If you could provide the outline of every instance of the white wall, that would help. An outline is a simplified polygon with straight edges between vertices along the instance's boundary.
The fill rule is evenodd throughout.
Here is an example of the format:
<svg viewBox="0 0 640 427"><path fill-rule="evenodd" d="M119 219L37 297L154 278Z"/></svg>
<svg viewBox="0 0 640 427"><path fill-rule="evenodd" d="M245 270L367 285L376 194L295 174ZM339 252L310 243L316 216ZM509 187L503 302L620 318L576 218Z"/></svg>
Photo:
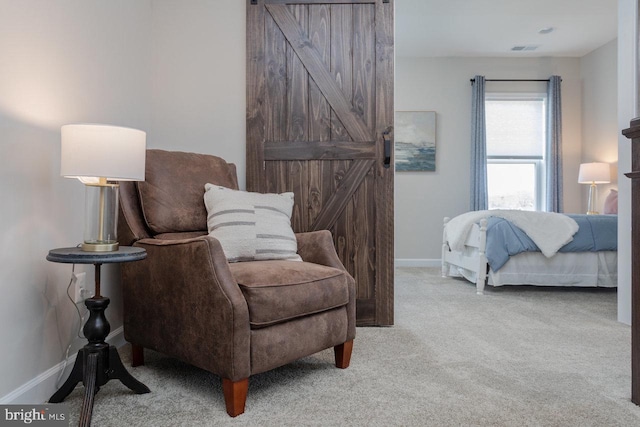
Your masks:
<svg viewBox="0 0 640 427"><path fill-rule="evenodd" d="M618 189L618 136L620 132L618 128L617 59L617 39L580 58L580 65L582 80L582 162L603 162L611 164L612 175L610 184L598 185L598 201L596 205L597 211L603 212L604 202L611 189ZM582 207L585 211L588 204L588 185L582 185Z"/></svg>
<svg viewBox="0 0 640 427"><path fill-rule="evenodd" d="M245 34L245 2L237 0L191 0L187 1L153 0L152 59L152 123L149 133L148 143L150 147L213 154L237 165L240 188L245 186L245 107L246 103L245 76L246 39Z"/></svg>
<svg viewBox="0 0 640 427"><path fill-rule="evenodd" d="M76 122L99 122L148 129L150 97L149 72L150 2L122 0L101 1L47 0L0 1L0 142L0 242L0 339L3 349L0 353L0 398L60 362L69 343L73 340L74 350L83 344L83 340L73 339L78 323L73 306L63 295L72 270L69 265L48 263L44 258L50 248L75 245L82 240L84 196L84 188L78 181L59 177L60 148L60 125ZM107 311L113 330L121 325L119 292L112 268L105 268L104 294L113 297L111 306ZM35 393L44 401L53 390L48 389ZM93 281L92 268L81 266L77 270L87 270L89 283Z"/></svg>
<svg viewBox="0 0 640 427"><path fill-rule="evenodd" d="M638 116L637 73L638 68L636 55L638 47L637 34L638 0L618 0L618 7L618 89L618 130L628 129L630 120ZM618 240L618 320L624 323L631 324L631 318L631 187L630 180L623 175L631 170L631 145L629 140L622 135L618 133L618 185L619 189Z"/></svg>
<svg viewBox="0 0 640 427"><path fill-rule="evenodd" d="M0 184L0 233L3 237L0 244L0 343L0 403L45 401L55 390L56 365L63 360L67 345L72 342L71 355L86 341L74 337L79 324L73 307L64 295L71 271L70 265L48 263L44 258L50 248L75 245L82 241L84 189L79 182L59 177L60 145L59 129L62 124L78 122L110 123L146 130L148 147L217 154L237 164L241 186L245 181L245 2L236 0L135 0L23 0L0 2ZM122 306L118 266L103 266L103 294L112 298L107 314L113 332L122 326ZM93 267L79 266L76 271L87 271L89 285L93 280Z"/></svg>
<svg viewBox="0 0 640 427"><path fill-rule="evenodd" d="M396 58L395 107L397 111L428 110L437 111L436 138L436 172L396 172L395 220L396 234L395 256L400 263L421 260L432 260L441 258L442 222L444 216L452 217L469 210L469 188L471 93L470 78L477 74L483 75L488 79L546 79L552 75L560 75L562 79L562 93L565 212L582 212L581 186L576 182L581 155L581 94L580 61L576 58ZM547 90L545 83L509 83L487 82L487 91Z"/></svg>

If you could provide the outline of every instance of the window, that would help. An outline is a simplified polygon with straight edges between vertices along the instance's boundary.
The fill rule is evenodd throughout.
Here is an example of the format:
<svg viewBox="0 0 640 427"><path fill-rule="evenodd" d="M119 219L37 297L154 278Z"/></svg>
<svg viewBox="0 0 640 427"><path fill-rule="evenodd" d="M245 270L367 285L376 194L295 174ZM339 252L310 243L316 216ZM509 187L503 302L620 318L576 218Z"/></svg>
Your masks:
<svg viewBox="0 0 640 427"><path fill-rule="evenodd" d="M485 102L486 122L488 209L544 210L546 123L546 94L507 94L487 93Z"/></svg>

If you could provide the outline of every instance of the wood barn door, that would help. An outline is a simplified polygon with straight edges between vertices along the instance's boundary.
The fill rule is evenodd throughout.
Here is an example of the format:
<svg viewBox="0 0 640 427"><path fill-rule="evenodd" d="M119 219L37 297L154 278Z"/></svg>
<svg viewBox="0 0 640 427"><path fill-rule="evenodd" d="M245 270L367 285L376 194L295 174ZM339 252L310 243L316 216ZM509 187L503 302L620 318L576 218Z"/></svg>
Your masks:
<svg viewBox="0 0 640 427"><path fill-rule="evenodd" d="M295 232L329 229L332 233L337 251L344 265L357 281L357 325L393 325L393 191L394 171L392 159L393 89L393 0L247 0L247 187L249 191L270 192L295 192L295 203L292 221Z"/></svg>

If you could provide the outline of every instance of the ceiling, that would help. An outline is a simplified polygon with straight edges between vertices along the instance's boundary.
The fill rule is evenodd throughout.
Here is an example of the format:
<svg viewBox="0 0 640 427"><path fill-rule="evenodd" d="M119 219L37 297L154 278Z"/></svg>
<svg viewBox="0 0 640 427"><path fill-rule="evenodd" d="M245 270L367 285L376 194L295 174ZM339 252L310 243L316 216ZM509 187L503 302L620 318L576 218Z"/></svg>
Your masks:
<svg viewBox="0 0 640 427"><path fill-rule="evenodd" d="M580 57L617 38L617 0L396 0L395 47L397 56L435 57L440 56L481 56L516 57L547 56ZM515 52L510 49L515 46L537 46L536 50ZM540 34L539 29L552 27L553 31L547 34Z"/></svg>

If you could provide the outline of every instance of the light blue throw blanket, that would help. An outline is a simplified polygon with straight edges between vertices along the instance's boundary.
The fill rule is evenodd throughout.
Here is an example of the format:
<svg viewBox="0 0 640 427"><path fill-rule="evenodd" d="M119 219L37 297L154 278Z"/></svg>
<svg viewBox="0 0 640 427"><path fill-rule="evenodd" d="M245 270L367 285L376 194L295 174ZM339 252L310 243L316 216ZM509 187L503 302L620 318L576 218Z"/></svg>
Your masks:
<svg viewBox="0 0 640 427"><path fill-rule="evenodd" d="M573 240L561 248L558 252L576 252L617 251L617 215L601 215L569 214L568 216L574 219L579 226L579 230L573 235ZM489 217L488 221L487 230L486 257L491 268L495 273L507 262L510 256L523 252L540 252L539 248L535 244L522 230L506 220L498 217Z"/></svg>

